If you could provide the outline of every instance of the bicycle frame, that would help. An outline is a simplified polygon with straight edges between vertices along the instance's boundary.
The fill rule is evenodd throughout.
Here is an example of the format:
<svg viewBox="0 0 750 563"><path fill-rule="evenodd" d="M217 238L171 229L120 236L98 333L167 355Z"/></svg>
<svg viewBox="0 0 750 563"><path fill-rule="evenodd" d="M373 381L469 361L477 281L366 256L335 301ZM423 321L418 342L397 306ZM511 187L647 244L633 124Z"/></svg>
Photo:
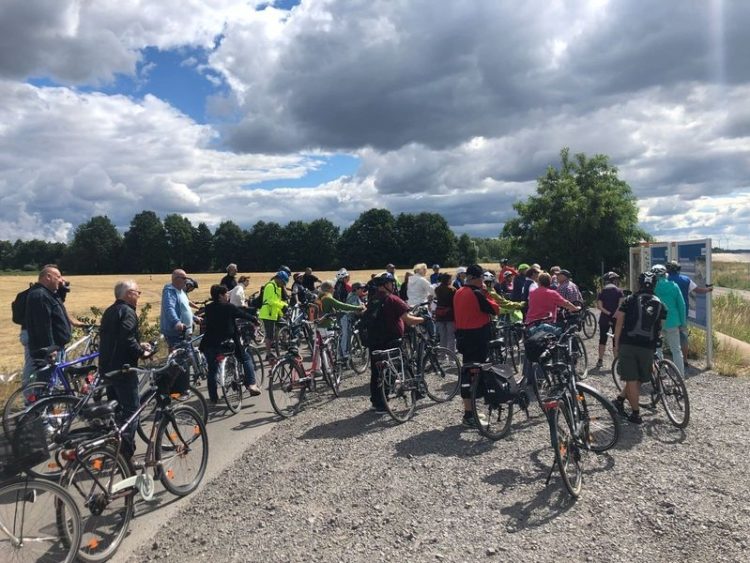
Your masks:
<svg viewBox="0 0 750 563"><path fill-rule="evenodd" d="M70 382L66 376L64 370L69 367L79 364L84 364L99 357L99 352L96 352L77 359L65 362L54 364L54 367L47 383L47 390L52 391L61 384L66 394L75 394L76 392L70 384Z"/></svg>

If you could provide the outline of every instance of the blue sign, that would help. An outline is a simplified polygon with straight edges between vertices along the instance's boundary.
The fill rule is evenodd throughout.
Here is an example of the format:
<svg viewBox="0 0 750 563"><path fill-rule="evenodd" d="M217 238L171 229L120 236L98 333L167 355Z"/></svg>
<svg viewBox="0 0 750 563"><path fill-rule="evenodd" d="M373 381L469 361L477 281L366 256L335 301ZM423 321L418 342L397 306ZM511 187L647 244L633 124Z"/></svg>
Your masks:
<svg viewBox="0 0 750 563"><path fill-rule="evenodd" d="M688 277L696 286L704 287L708 281L708 276L706 260L707 246L706 241L695 242L677 243L676 248L677 253L676 258L681 268L680 273ZM689 292L688 320L694 324L705 329L708 325L708 302L707 295Z"/></svg>

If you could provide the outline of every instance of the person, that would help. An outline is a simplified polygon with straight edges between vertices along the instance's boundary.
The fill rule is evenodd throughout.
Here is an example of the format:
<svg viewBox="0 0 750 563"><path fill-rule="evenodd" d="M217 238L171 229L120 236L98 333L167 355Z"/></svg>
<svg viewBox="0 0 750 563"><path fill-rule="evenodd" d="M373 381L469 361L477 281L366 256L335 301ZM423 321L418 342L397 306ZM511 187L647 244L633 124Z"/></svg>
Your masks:
<svg viewBox="0 0 750 563"><path fill-rule="evenodd" d="M385 271L390 274L393 278L394 286L395 291L398 293L400 289L401 285L398 281L395 270L395 265L391 263L388 263L385 268ZM373 278L377 275L373 274Z"/></svg>
<svg viewBox="0 0 750 563"><path fill-rule="evenodd" d="M430 284L434 286L435 285L439 283L440 271L440 265L436 263L437 264L433 264L432 268L433 272L430 276Z"/></svg>
<svg viewBox="0 0 750 563"><path fill-rule="evenodd" d="M558 279L558 275L561 270L560 266L555 265L550 268L549 272L551 276L552 281L551 282L551 288L556 289L559 287L560 283Z"/></svg>
<svg viewBox="0 0 750 563"><path fill-rule="evenodd" d="M308 291L313 292L316 290L316 285L322 281L318 277L313 274L312 268L307 267L302 277L301 282L302 286Z"/></svg>
<svg viewBox="0 0 750 563"><path fill-rule="evenodd" d="M615 324L614 317L625 295L618 285L620 277L617 273L611 271L606 273L603 277L604 286L597 296L596 306L600 311L599 322L599 334L598 357L596 366L597 370L603 367L603 357L610 330L614 331ZM613 348L617 347L614 340Z"/></svg>
<svg viewBox="0 0 750 563"><path fill-rule="evenodd" d="M448 273L441 273L438 286L434 288L436 307L434 315L437 332L441 346L455 352L456 348L455 337L455 321L453 305L454 296L457 290L451 284L451 275Z"/></svg>
<svg viewBox="0 0 750 563"><path fill-rule="evenodd" d="M387 412L379 387L379 375L376 361L372 357L372 353L377 350L387 349L395 345L394 341L403 338L405 325L415 325L422 324L426 319L409 314L408 304L395 294L395 278L387 271L370 280L375 291L373 299L368 302L367 310L371 314L372 326L368 332L369 336L368 346L371 354L370 362L371 368L370 395L371 409L378 414L383 414Z"/></svg>
<svg viewBox="0 0 750 563"><path fill-rule="evenodd" d="M102 316L100 325L99 372L106 373L121 369L126 365L134 368L138 366L139 359L147 357L151 354L151 344L140 342L139 324L136 309L141 292L136 282L132 280L118 281L114 287L115 302L106 309ZM108 399L118 401L117 423L121 425L137 412L140 406L140 400L137 374L128 371L112 376L107 387ZM131 459L136 449L135 438L136 424L132 424L124 430L122 452L126 459Z"/></svg>
<svg viewBox="0 0 750 563"><path fill-rule="evenodd" d="M274 358L273 347L275 339L276 326L286 310L287 304L282 298L282 290L288 282L289 276L285 271L279 270L274 276L271 281L264 286L262 297L262 306L258 312L258 316L263 322L265 334L265 342L267 353L266 359L270 360Z"/></svg>
<svg viewBox="0 0 750 563"><path fill-rule="evenodd" d="M685 302L686 314L687 319L689 316L689 298L690 294L706 294L713 291L713 285L708 285L700 289L691 278L680 273L681 267L677 261L670 261L666 266L668 274L667 279L677 284L683 296ZM687 358L688 350L688 330L680 330L680 340L683 356L683 358Z"/></svg>
<svg viewBox="0 0 750 563"><path fill-rule="evenodd" d="M170 352L185 337L192 333L194 318L189 299L185 290L188 278L186 272L182 269L177 269L172 272L171 282L163 287L160 318L160 331L167 343ZM173 387L173 391L180 393L180 400L188 399L189 378L187 374L181 374L177 379Z"/></svg>
<svg viewBox="0 0 750 563"><path fill-rule="evenodd" d="M529 269L529 265L525 263L521 263L518 267L518 272L515 276L512 283L512 288L511 300L517 302L521 302L526 300L523 296L525 286L527 280L526 273Z"/></svg>
<svg viewBox="0 0 750 563"><path fill-rule="evenodd" d="M522 320L521 310L526 303L517 303L506 299L503 295L496 291L496 277L494 271L486 270L483 275L484 284L491 299L497 303L499 307L499 315L507 315L510 320Z"/></svg>
<svg viewBox="0 0 750 563"><path fill-rule="evenodd" d="M230 292L237 284L236 275L238 271L237 265L231 262L226 269L227 274L221 279L220 284L225 286Z"/></svg>
<svg viewBox="0 0 750 563"><path fill-rule="evenodd" d="M538 275L538 281L539 287L534 291L529 294L529 300L527 313L525 319L525 324L529 326L541 321L552 325L556 322L558 308L563 308L571 312L576 312L580 310L579 306L573 304L567 300L557 291L551 288L551 276L548 272L543 272Z"/></svg>
<svg viewBox="0 0 750 563"><path fill-rule="evenodd" d="M572 280L572 275L570 271L566 269L562 269L557 273L559 284L557 290L564 299L574 303L583 303L583 299L580 291L577 285Z"/></svg>
<svg viewBox="0 0 750 563"><path fill-rule="evenodd" d="M354 325L356 315L353 313L342 316L341 323L340 354L342 358L348 358L352 329ZM367 294L367 286L359 282L352 283L352 292L348 295L346 303L351 306L358 307L360 314L365 308L365 304L364 300Z"/></svg>
<svg viewBox="0 0 750 563"><path fill-rule="evenodd" d="M614 400L614 404L619 413L625 417L624 401L626 397L633 411L627 418L631 423L642 424L639 405L640 388L641 382L650 382L653 363L653 357L659 342L659 332L667 314L664 305L654 294L654 289L657 284L656 276L649 272L643 272L638 278L639 290L635 294L625 297L615 314L615 355L618 359L617 369L619 377L624 383L624 387Z"/></svg>
<svg viewBox="0 0 750 563"><path fill-rule="evenodd" d="M252 397L262 394L257 384L252 361L247 350L241 343L236 326L235 320L240 319L254 320L254 316L247 310L230 303L229 293L225 285L217 284L210 288L211 302L206 305L204 317L205 321L205 331L199 347L205 356L208 368L207 383L209 398L212 405L216 405L218 401L218 391L216 377L219 366L217 359L222 350L222 343L228 340L234 340L234 354L243 366L245 387Z"/></svg>
<svg viewBox="0 0 750 563"><path fill-rule="evenodd" d="M459 266L456 271L456 275L452 286L458 290L464 285L467 275L467 268L463 266Z"/></svg>
<svg viewBox="0 0 750 563"><path fill-rule="evenodd" d="M350 276L346 268L341 268L336 275L336 281L333 290L333 297L339 301L345 302L348 296L351 291Z"/></svg>
<svg viewBox="0 0 750 563"><path fill-rule="evenodd" d="M418 263L413 267L413 272L408 281L407 294L407 302L412 307L416 306L428 301L431 301L434 295L434 291L426 277L427 271L427 265L424 263Z"/></svg>
<svg viewBox="0 0 750 563"><path fill-rule="evenodd" d="M352 313L357 312L361 313L365 307L361 305L353 305L337 300L333 295L334 285L328 281L323 281L320 286L320 290L321 294L319 298L320 306L320 311L322 315L328 314L334 312L348 312ZM342 319L342 329L339 350L341 354L341 360L348 360L348 339L349 337L347 321L347 332L343 327L345 316ZM318 328L323 331L327 331L334 324L332 319L324 319L318 323Z"/></svg>
<svg viewBox="0 0 750 563"><path fill-rule="evenodd" d="M513 273L509 271L502 273L503 279L495 288L496 292L508 299L509 299L512 293L513 287Z"/></svg>
<svg viewBox="0 0 750 563"><path fill-rule="evenodd" d="M528 269L526 273L527 276L526 287L523 295L526 301L530 293L534 291L538 288L538 277L541 272L541 270L533 266Z"/></svg>
<svg viewBox="0 0 750 563"><path fill-rule="evenodd" d="M501 268L498 274L498 282L502 283L505 278L507 273L513 276L517 275L518 271L513 267L508 258L502 258L499 263Z"/></svg>
<svg viewBox="0 0 750 563"><path fill-rule="evenodd" d="M499 314L499 306L489 296L483 282L484 270L479 264L473 264L466 269L466 283L456 293L453 301L454 309L456 340L458 350L462 355L464 364L486 362L488 356L492 317ZM471 382L468 370L461 370L460 393L463 401L464 411L462 425L469 427L476 427L471 401Z"/></svg>
<svg viewBox="0 0 750 563"><path fill-rule="evenodd" d="M246 304L245 289L249 286L250 280L249 276L241 275L236 286L228 292L228 299L231 304L237 307L244 307Z"/></svg>
<svg viewBox="0 0 750 563"><path fill-rule="evenodd" d="M20 325L19 340L24 350L24 365L22 375L22 384L26 387L34 370L33 361L30 354L28 343L28 331L26 327L26 301L29 292L34 285L33 283L29 283L28 288L18 293L12 304L12 318L13 322Z"/></svg>
<svg viewBox="0 0 750 563"><path fill-rule="evenodd" d="M404 301L408 301L408 288L409 280L412 274L411 270L404 273L404 279L399 289L395 289L395 277L394 280L394 288L398 293L399 297Z"/></svg>
<svg viewBox="0 0 750 563"><path fill-rule="evenodd" d="M294 305L298 303L304 303L304 295L307 291L302 284L303 273L295 273L292 277L293 282L290 291L291 295L290 300L290 305Z"/></svg>
<svg viewBox="0 0 750 563"><path fill-rule="evenodd" d="M651 272L655 274L657 281L653 294L663 303L667 310L667 316L662 327L663 336L671 352L673 361L681 375L685 375L685 368L680 339L680 331L687 331L687 317L685 303L678 285L666 278L667 271L665 266L661 264L653 265Z"/></svg>

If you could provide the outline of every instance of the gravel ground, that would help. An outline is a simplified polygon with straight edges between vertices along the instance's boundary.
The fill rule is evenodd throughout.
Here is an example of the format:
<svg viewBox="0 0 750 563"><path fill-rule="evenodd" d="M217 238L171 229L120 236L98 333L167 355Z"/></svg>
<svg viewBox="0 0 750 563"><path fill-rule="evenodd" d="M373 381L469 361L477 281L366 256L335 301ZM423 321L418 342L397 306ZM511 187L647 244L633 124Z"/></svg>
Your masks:
<svg viewBox="0 0 750 563"><path fill-rule="evenodd" d="M690 425L684 432L671 427L663 411L643 411L644 423L641 427L623 422L619 445L605 455L588 455L582 497L575 502L568 496L556 471L547 487L545 481L553 460L547 424L535 404L530 419L516 412L512 434L495 444L460 426L460 401L439 405L422 399L413 420L401 425L369 411L367 376L356 376L346 382L342 399L332 400L326 392L293 420L283 421L251 447L234 466L209 483L177 518L169 522L153 543L142 547L130 560L231 561L468 561L476 559L550 561L566 558L578 561L749 561L750 504L746 503L750 477L746 468L750 382L745 379L726 379L692 367L688 381L692 409ZM614 388L608 372L594 373L587 382L613 396Z"/></svg>

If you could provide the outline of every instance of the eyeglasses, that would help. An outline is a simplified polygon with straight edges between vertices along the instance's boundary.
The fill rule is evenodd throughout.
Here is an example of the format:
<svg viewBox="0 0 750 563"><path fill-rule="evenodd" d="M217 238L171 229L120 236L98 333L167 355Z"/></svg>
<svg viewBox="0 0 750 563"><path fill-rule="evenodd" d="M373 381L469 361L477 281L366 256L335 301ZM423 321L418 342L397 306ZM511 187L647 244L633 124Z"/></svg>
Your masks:
<svg viewBox="0 0 750 563"><path fill-rule="evenodd" d="M134 289L130 289L129 291L133 292L139 296L142 294L142 291Z"/></svg>

